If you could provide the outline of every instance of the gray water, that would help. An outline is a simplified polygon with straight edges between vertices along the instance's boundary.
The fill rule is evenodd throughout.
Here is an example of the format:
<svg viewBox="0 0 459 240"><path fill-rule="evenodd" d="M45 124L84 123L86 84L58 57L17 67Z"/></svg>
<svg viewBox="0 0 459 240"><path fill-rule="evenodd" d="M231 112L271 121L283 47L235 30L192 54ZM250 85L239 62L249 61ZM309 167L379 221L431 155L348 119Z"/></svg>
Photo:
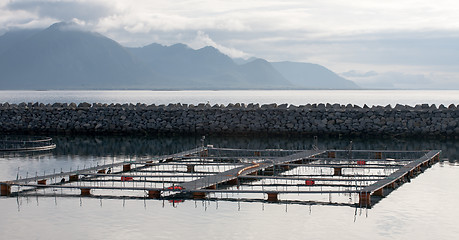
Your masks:
<svg viewBox="0 0 459 240"><path fill-rule="evenodd" d="M394 191L370 209L357 209L345 206L304 205L265 203L194 201L190 200L177 204L155 200L104 199L71 197L28 197L10 198L0 197L0 239L364 239L457 239L459 235L459 206L457 202L459 195L459 140L429 139L352 139L343 138L326 139L319 136L319 148L324 149L345 149L351 139L355 149L442 150L442 161ZM285 103L298 105L310 103L332 103L366 105L409 104L459 104L459 91L378 91L374 90L346 91L324 91L68 91L0 91L0 103L40 102L44 103L65 102L137 103L156 104L181 103L195 104L200 103L220 104L237 103ZM110 161L127 159L138 156L148 157L181 151L199 145L201 136L151 137L103 136L53 136L58 148L45 155L0 155L0 182L41 173L81 168ZM311 138L297 137L293 138L277 137L262 138L258 137L214 137L207 137L207 143L219 147L305 149L310 149L313 142ZM321 198L329 200L329 195Z"/></svg>
<svg viewBox="0 0 459 240"><path fill-rule="evenodd" d="M394 191L370 209L357 209L345 206L297 205L292 204L196 201L190 200L177 204L157 200L107 199L68 197L40 197L0 198L0 236L5 239L279 239L456 239L459 235L458 221L459 173L459 140L387 139L329 139L319 137L319 149L344 149L352 140L354 149L392 149L405 150L442 149L442 161ZM199 136L155 137L77 136L53 136L58 147L48 155L0 155L0 181L15 179L18 174L23 178L26 174L33 175L37 172L74 169L107 161L150 156L175 152L200 145ZM207 137L207 143L222 147L304 149L310 148L313 140L309 138L262 137Z"/></svg>
<svg viewBox="0 0 459 240"><path fill-rule="evenodd" d="M82 102L97 103L135 103L157 104L181 103L194 104L203 103L218 104L239 103L250 103L269 104L271 103L301 105L311 103L324 103L355 104L361 106L367 104L368 106L377 105L385 106L389 104L393 106L400 104L413 106L417 104L434 104L438 105L443 104L447 106L451 104L459 104L459 90L384 90L296 90L247 90L245 91L0 91L0 103L6 102L13 103L30 102L51 103L69 103L74 102L78 104Z"/></svg>

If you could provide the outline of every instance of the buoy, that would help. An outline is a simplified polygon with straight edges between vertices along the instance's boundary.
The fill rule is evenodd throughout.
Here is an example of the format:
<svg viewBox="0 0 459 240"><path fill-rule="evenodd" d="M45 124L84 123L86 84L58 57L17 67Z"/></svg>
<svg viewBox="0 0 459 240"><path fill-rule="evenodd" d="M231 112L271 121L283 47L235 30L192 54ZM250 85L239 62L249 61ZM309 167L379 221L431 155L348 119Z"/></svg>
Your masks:
<svg viewBox="0 0 459 240"><path fill-rule="evenodd" d="M167 188L170 190L183 190L184 188L180 186L176 185L177 186L171 186Z"/></svg>
<svg viewBox="0 0 459 240"><path fill-rule="evenodd" d="M305 181L306 185L310 186L315 184L315 181L313 180L307 180Z"/></svg>
<svg viewBox="0 0 459 240"><path fill-rule="evenodd" d="M133 177L131 177L121 176L121 181L132 181L133 179Z"/></svg>

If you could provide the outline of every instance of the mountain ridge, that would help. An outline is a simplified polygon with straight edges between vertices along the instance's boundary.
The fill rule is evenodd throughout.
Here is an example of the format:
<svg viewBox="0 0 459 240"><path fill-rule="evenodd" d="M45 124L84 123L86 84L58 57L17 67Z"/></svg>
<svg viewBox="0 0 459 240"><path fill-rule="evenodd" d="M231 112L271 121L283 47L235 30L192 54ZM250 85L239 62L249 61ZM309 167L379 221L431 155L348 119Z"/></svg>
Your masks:
<svg viewBox="0 0 459 240"><path fill-rule="evenodd" d="M279 72L286 78L299 87L303 87L313 89L357 89L360 87L353 82L342 77L321 65L310 63L304 63L296 62L285 61L281 62L271 62L274 68ZM319 81L322 79L327 79L327 81Z"/></svg>
<svg viewBox="0 0 459 240"><path fill-rule="evenodd" d="M10 32L0 36L0 89L19 89L36 90L59 89L150 89L189 90L258 89L287 89L310 88L296 79L291 80L291 76L280 69L277 63L271 63L263 59L255 58L245 62L237 61L222 53L216 48L208 46L195 50L184 44L180 43L169 46L154 43L138 48L131 48L122 46L115 41L98 33L85 30L74 24L64 23L56 23L45 29ZM345 82L349 80L342 78L335 81Z"/></svg>

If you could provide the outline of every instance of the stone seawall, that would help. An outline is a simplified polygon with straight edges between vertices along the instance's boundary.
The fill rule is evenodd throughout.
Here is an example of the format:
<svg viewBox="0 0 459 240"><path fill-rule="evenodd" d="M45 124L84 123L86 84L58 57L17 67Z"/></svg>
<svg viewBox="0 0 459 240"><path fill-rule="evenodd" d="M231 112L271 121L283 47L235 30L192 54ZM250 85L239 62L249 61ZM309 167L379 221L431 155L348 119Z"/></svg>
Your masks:
<svg viewBox="0 0 459 240"><path fill-rule="evenodd" d="M0 132L6 133L65 134L147 134L166 133L189 134L225 134L229 135L270 134L312 135L317 134L342 135L428 136L444 136L459 137L459 106L454 105L444 106L427 105L405 106L399 105L393 106L375 106L371 107L363 106L331 104L312 104L298 106L269 104L270 105L247 104L212 105L207 104L191 105L181 104L157 105L135 104L91 104L87 103L75 104L63 104L59 103L51 104L27 103L15 104L1 103L0 108Z"/></svg>

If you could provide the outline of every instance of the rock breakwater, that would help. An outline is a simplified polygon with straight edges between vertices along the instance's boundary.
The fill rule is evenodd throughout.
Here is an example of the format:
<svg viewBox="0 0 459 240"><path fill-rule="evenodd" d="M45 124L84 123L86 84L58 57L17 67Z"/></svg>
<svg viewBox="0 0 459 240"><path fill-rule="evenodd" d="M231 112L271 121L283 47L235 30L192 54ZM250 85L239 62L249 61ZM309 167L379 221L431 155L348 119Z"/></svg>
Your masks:
<svg viewBox="0 0 459 240"><path fill-rule="evenodd" d="M394 106L364 106L332 104L310 104L298 106L283 104L279 105L275 104L260 105L256 104L228 104L228 106L203 104L194 105L180 104L159 105L133 104L114 104L86 103L76 104L56 103L52 104L32 103L11 104L7 103L0 103L0 132L9 133L60 134L152 134L163 133L186 134L226 134L230 135L267 134L274 134L311 135L315 134L346 135L427 136L459 136L459 106L452 104L448 106L438 106L425 104L413 106L398 105Z"/></svg>

